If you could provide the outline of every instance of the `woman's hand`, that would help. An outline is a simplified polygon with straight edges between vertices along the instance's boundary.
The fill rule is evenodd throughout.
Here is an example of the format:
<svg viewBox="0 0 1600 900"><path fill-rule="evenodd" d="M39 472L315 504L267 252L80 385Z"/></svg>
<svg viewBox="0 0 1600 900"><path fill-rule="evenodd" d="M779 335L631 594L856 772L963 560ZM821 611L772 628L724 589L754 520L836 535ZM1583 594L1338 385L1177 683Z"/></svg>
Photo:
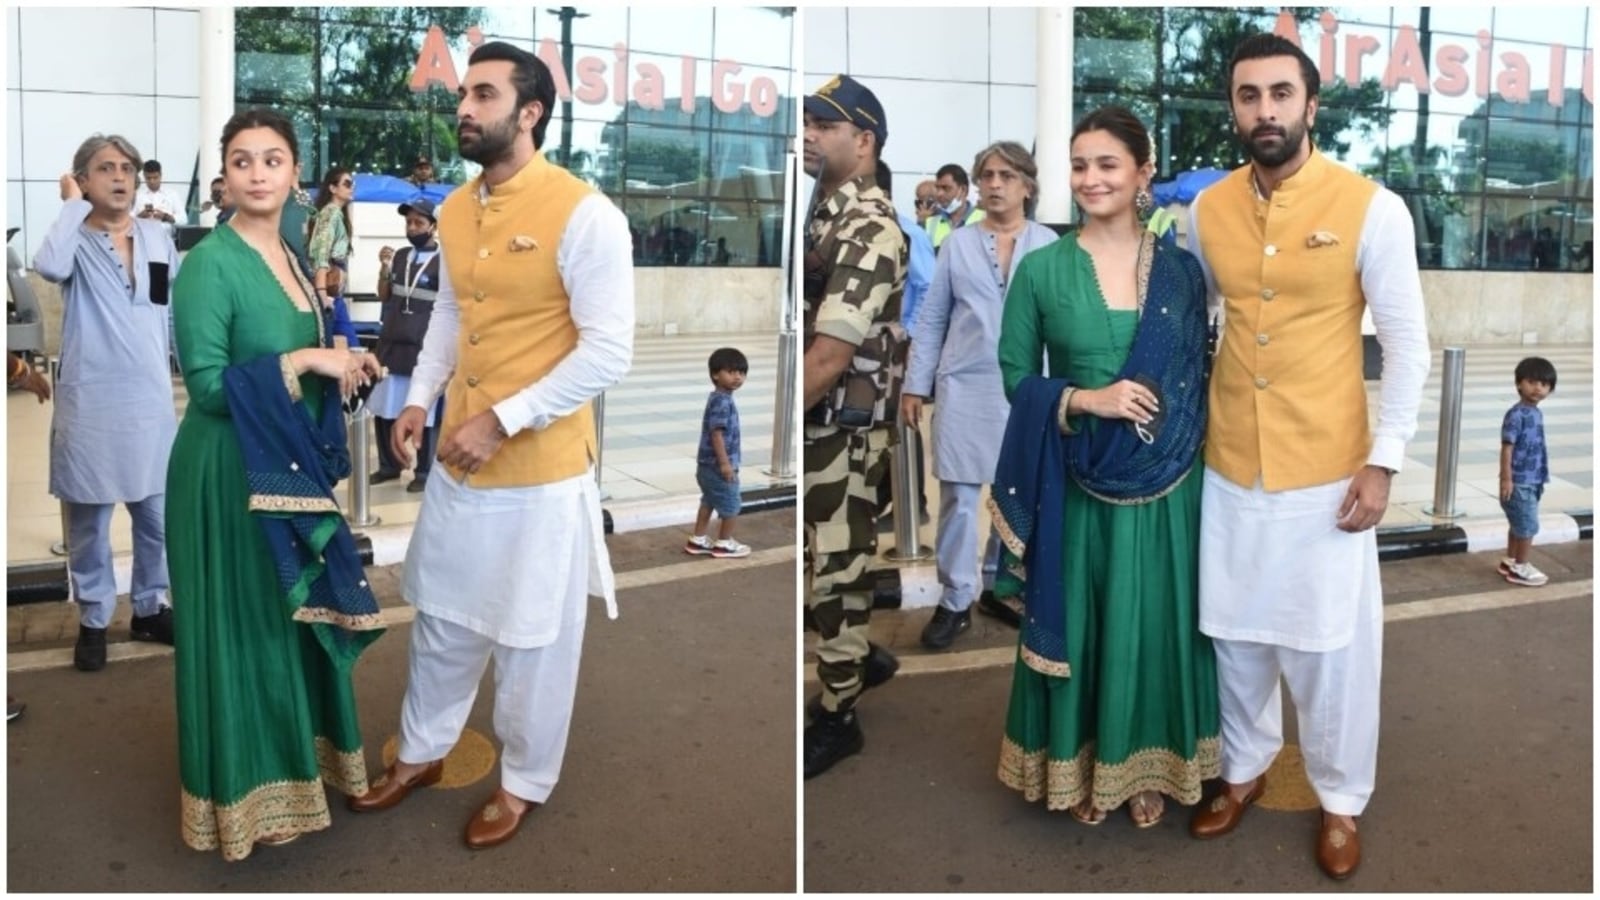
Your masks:
<svg viewBox="0 0 1600 900"><path fill-rule="evenodd" d="M1130 380L1121 380L1099 390L1078 390L1072 398L1079 411L1108 419L1124 419L1142 424L1150 423L1158 407L1157 399L1149 389Z"/></svg>
<svg viewBox="0 0 1600 900"><path fill-rule="evenodd" d="M359 389L375 382L383 373L375 354L355 353L343 348L304 348L291 354L291 362L299 373L311 372L339 382L341 395L348 398Z"/></svg>

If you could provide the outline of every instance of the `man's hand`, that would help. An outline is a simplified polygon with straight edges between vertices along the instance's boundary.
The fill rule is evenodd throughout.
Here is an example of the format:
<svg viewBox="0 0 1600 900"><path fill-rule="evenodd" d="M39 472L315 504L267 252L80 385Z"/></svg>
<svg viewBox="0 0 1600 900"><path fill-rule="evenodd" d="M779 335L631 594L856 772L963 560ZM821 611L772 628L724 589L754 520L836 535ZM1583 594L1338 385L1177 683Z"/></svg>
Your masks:
<svg viewBox="0 0 1600 900"><path fill-rule="evenodd" d="M902 393L900 408L900 422L912 428L920 429L924 400L923 396Z"/></svg>
<svg viewBox="0 0 1600 900"><path fill-rule="evenodd" d="M71 172L61 175L59 180L61 197L64 202L82 198L83 194L75 176Z"/></svg>
<svg viewBox="0 0 1600 900"><path fill-rule="evenodd" d="M1499 481L1499 496L1502 501L1509 501L1514 493L1514 482L1510 478L1502 476Z"/></svg>
<svg viewBox="0 0 1600 900"><path fill-rule="evenodd" d="M412 468L414 456L413 448L419 446L426 421L426 410L418 406L407 406L402 411L391 430L391 450L395 458L403 463L404 468Z"/></svg>
<svg viewBox="0 0 1600 900"><path fill-rule="evenodd" d="M719 465L720 472L725 481L731 483L735 481L736 477L736 472L730 461L724 461Z"/></svg>
<svg viewBox="0 0 1600 900"><path fill-rule="evenodd" d="M1386 469L1368 464L1356 473L1340 506L1338 516L1338 527L1344 531L1354 533L1374 527L1382 518L1388 505L1391 476Z"/></svg>
<svg viewBox="0 0 1600 900"><path fill-rule="evenodd" d="M501 436L499 420L491 408L471 417L441 442L438 457L440 461L463 470L469 474L475 473L492 457L507 438Z"/></svg>

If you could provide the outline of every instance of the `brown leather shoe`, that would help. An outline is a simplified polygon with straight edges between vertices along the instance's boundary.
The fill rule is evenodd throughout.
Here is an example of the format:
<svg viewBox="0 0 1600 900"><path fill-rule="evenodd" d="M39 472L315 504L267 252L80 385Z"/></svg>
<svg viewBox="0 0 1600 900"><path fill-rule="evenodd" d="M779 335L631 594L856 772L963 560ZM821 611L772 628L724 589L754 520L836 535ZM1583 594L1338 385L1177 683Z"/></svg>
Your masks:
<svg viewBox="0 0 1600 900"><path fill-rule="evenodd" d="M1190 834L1197 839L1209 839L1224 836L1236 828L1246 808L1258 800L1265 792L1265 774L1256 779L1253 787L1242 801L1236 801L1225 787L1215 798L1196 812L1190 823Z"/></svg>
<svg viewBox="0 0 1600 900"><path fill-rule="evenodd" d="M1336 880L1342 880L1354 873L1360 862L1360 839L1358 833L1339 822L1336 818L1324 812L1316 853L1318 865L1326 875Z"/></svg>
<svg viewBox="0 0 1600 900"><path fill-rule="evenodd" d="M523 800L524 807L520 812L514 811L505 798L509 796L501 787L470 821L465 829L465 842L470 849L486 849L506 842L516 834L523 819L540 804Z"/></svg>
<svg viewBox="0 0 1600 900"><path fill-rule="evenodd" d="M369 812L386 810L400 803L414 788L430 786L438 782L443 775L444 759L430 762L425 769L409 781L403 782L396 777L394 764L390 766L379 778L372 782L367 792L359 797L354 796L347 798L347 807L354 812Z"/></svg>

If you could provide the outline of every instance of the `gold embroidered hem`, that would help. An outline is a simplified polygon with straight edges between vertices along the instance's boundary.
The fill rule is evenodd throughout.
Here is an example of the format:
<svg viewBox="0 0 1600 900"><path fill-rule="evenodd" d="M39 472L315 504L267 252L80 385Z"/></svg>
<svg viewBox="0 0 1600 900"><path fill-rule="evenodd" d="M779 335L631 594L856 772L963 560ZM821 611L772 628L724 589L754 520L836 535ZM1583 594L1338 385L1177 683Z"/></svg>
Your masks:
<svg viewBox="0 0 1600 900"><path fill-rule="evenodd" d="M1041 656L1023 644L1020 647L1020 657L1030 670L1046 675L1067 678L1071 677L1070 662L1051 660Z"/></svg>
<svg viewBox="0 0 1600 900"><path fill-rule="evenodd" d="M317 736L315 740L315 749L322 778L325 782L348 796L359 796L365 794L369 789L363 748L359 747L350 751L339 751L327 737Z"/></svg>
<svg viewBox="0 0 1600 900"><path fill-rule="evenodd" d="M1220 777L1220 736L1199 739L1194 758L1186 759L1166 748L1149 748L1138 751L1119 763L1103 763L1094 758L1096 743L1086 743L1072 759L1048 759L1046 749L1026 751L1008 736L1003 739L997 776L1003 784L1022 793L1029 803L1045 798L1049 811L1065 811L1081 804L1092 793L1095 809L1113 810L1141 792L1157 791L1186 806L1200 802L1202 781Z"/></svg>
<svg viewBox="0 0 1600 900"><path fill-rule="evenodd" d="M991 521L1000 538L1008 550L1020 561L1025 555L1026 546L1017 536L1003 516L992 494L987 496L985 502L989 512Z"/></svg>
<svg viewBox="0 0 1600 900"><path fill-rule="evenodd" d="M346 615L330 609L303 607L294 610L291 617L294 621L308 623L327 624L354 631L362 631L379 630L387 627L380 613L357 615Z"/></svg>
<svg viewBox="0 0 1600 900"><path fill-rule="evenodd" d="M302 392L298 376L288 354L279 354L280 371L284 380L284 385L292 401L297 402L302 401Z"/></svg>
<svg viewBox="0 0 1600 900"><path fill-rule="evenodd" d="M183 841L191 848L202 851L220 848L225 861L239 861L249 856L258 840L264 837L280 837L326 829L332 824L324 787L320 780L275 782L260 786L233 804L219 805L183 790L181 808Z"/></svg>
<svg viewBox="0 0 1600 900"><path fill-rule="evenodd" d="M336 513L340 511L335 501L327 497L295 497L279 495L262 495L252 494L249 500L248 511L285 512L332 512Z"/></svg>

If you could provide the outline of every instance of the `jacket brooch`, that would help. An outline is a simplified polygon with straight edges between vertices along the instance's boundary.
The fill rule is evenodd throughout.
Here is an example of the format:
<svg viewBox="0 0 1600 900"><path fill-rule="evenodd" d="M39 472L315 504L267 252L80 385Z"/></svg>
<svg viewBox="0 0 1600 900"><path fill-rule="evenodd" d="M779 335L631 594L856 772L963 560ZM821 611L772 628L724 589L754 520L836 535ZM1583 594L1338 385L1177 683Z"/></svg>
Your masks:
<svg viewBox="0 0 1600 900"><path fill-rule="evenodd" d="M1307 238L1306 247L1313 249L1326 246L1336 246L1341 244L1339 237L1331 232L1323 231L1315 231Z"/></svg>
<svg viewBox="0 0 1600 900"><path fill-rule="evenodd" d="M517 235L511 239L509 246L510 252L521 252L538 249L538 244L536 240L528 236L522 235Z"/></svg>

